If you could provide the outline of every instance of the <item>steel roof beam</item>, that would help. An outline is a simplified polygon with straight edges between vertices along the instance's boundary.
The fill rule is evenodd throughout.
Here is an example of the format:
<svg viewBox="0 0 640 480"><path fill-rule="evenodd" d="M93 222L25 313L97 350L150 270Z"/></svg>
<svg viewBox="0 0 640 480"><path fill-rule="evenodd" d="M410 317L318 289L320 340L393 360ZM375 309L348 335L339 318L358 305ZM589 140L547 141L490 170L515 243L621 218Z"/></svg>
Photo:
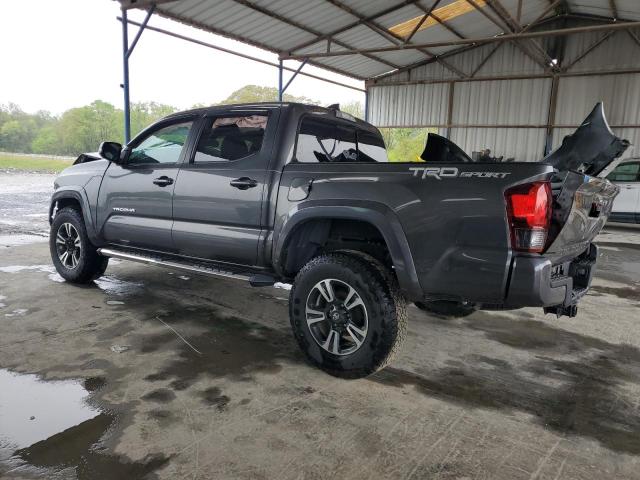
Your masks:
<svg viewBox="0 0 640 480"><path fill-rule="evenodd" d="M183 35L160 28L147 25L145 30L149 30L199 45L226 53L267 65L272 67L279 68L279 64L256 57L242 53ZM300 71L299 74L303 76L362 92L366 91L364 89L321 77L316 75ZM141 23L131 20L127 20L127 23L132 25L141 26ZM289 67L283 66L282 69L295 73L296 69ZM119 21L124 21L122 17L117 17ZM347 75L345 72L341 74Z"/></svg>
<svg viewBox="0 0 640 480"><path fill-rule="evenodd" d="M282 57L285 59L301 59L306 57L315 58L341 56L366 53L368 54L408 50L416 49L475 44L484 44L524 39L563 36L581 33L600 31L617 30L623 30L640 27L640 21L632 22L619 22L600 25L596 25L558 29L544 30L533 32L506 34L493 37L472 38L416 44L405 44L389 47L378 47L363 49L323 53L307 53L303 55L286 55Z"/></svg>
<svg viewBox="0 0 640 480"><path fill-rule="evenodd" d="M483 15L501 30L505 32L510 30L507 25L503 25L496 19L486 11L482 8L473 0L465 0L474 7L474 9ZM515 47L517 48L536 63L544 69L548 68L547 67L544 62L542 62L528 51L528 50L518 43L516 42L512 42Z"/></svg>
<svg viewBox="0 0 640 480"><path fill-rule="evenodd" d="M371 15L335 30L327 34L323 34L312 40L307 41L290 49L287 53L292 53L303 48L307 47L322 41L331 39L334 36L349 30L363 24L365 20L370 21L398 10L408 5L415 4L418 0L406 0L400 4L387 8L375 14Z"/></svg>
<svg viewBox="0 0 640 480"><path fill-rule="evenodd" d="M603 43L616 32L610 31L605 33L602 37L591 44L565 67L564 66L564 71L568 71L577 63L588 55L599 46Z"/></svg>
<svg viewBox="0 0 640 480"><path fill-rule="evenodd" d="M145 9L155 5L161 5L159 4L169 3L177 0L119 0L122 10L128 9L132 9L136 8L141 9Z"/></svg>
<svg viewBox="0 0 640 480"><path fill-rule="evenodd" d="M507 30L513 33L519 33L522 29L521 25L515 21L508 11L499 0L487 0L487 4L494 12L505 24L507 26ZM533 40L525 42L533 48L538 55L542 55L542 61L539 56L538 56L526 49L528 55L545 70L549 68L552 59L549 57L548 53L543 50L544 49ZM522 45L523 49L526 46Z"/></svg>
<svg viewBox="0 0 640 480"><path fill-rule="evenodd" d="M418 2L416 2L416 7L423 9L424 15L416 25L410 34L406 39L405 37L405 43L409 43L415 34L420 28L422 25L428 18L439 4L442 0L435 0L431 7L428 10L423 8Z"/></svg>
<svg viewBox="0 0 640 480"><path fill-rule="evenodd" d="M395 39L391 42L395 45L413 45L412 43L408 42L401 36L384 28L385 27L378 23L373 21L368 21L364 24L374 31L382 30ZM466 75L465 73L441 59L436 55L425 48L417 48L415 49L427 56L429 59L433 58L440 63L446 68L455 73L463 79ZM364 21L365 19L364 15L343 4L337 0L324 0L348 13ZM433 4L435 7L439 1ZM417 2L415 6L419 6Z"/></svg>
<svg viewBox="0 0 640 480"><path fill-rule="evenodd" d="M615 0L609 0L609 3L613 19L617 19L618 17L618 12Z"/></svg>
<svg viewBox="0 0 640 480"><path fill-rule="evenodd" d="M262 14L299 29L314 36L320 36L322 33L294 21L253 3L247 0L231 0L237 3ZM374 55L366 53L362 53L360 54L370 59L396 69L400 68L400 66L392 62L383 59ZM348 50L353 50L353 47L348 44L333 38L332 42L339 46Z"/></svg>

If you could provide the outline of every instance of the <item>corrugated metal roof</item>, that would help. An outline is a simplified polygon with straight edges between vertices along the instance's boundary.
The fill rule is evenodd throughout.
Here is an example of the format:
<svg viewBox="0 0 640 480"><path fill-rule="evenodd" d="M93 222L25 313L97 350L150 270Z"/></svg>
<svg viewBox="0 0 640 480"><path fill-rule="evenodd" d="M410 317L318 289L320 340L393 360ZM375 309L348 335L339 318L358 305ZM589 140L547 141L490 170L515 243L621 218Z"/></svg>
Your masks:
<svg viewBox="0 0 640 480"><path fill-rule="evenodd" d="M263 48L273 52L303 54L345 50L389 47L406 42L395 27L407 22L410 26L430 10L435 0L182 0L119 0L123 6L145 8L155 3L157 13L193 26ZM476 0L482 11L478 11L465 0L441 0L434 11L449 16L444 26L433 17L419 26L410 43L446 42L466 38L488 37L517 30L514 26L505 26L512 18L522 26L538 19L549 7L549 0L499 0ZM427 52L414 49L380 53L355 53L349 56L312 58L311 64L323 67L360 79L369 79L432 59L430 55L441 55L460 49L459 44L430 48ZM601 0L566 0L571 12L612 17L613 13L609 2ZM624 20L640 20L640 0L616 0L618 18ZM503 6L508 14L500 15L492 5ZM456 65L463 72L466 66ZM531 65L521 65L529 71ZM456 63L453 58L446 62ZM519 4L522 8L518 17Z"/></svg>

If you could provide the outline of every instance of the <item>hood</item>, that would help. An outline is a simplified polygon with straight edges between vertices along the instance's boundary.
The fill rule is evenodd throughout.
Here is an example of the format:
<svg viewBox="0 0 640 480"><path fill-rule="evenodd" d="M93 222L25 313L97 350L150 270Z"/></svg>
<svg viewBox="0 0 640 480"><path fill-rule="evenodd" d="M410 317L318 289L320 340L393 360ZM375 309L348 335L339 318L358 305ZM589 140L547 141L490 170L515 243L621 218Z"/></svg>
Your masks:
<svg viewBox="0 0 640 480"><path fill-rule="evenodd" d="M571 171L583 173L592 176L596 176L623 153L630 145L629 141L618 138L611 130L608 124L604 112L603 105L600 101L574 133L565 137L560 147L545 157L542 161L552 166L561 173Z"/></svg>

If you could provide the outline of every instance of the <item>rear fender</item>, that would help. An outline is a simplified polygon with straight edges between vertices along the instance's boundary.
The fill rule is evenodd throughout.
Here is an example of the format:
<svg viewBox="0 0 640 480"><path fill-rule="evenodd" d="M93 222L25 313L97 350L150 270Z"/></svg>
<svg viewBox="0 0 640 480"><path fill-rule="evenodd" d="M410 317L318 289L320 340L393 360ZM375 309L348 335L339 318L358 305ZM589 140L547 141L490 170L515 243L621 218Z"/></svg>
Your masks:
<svg viewBox="0 0 640 480"><path fill-rule="evenodd" d="M276 241L273 248L273 266L279 274L283 275L283 252L290 237L303 222L319 219L348 219L368 222L379 230L387 245L400 287L407 297L413 300L422 299L422 292L407 240L403 230L395 214L387 206L374 202L356 201L347 206L338 204L328 205L307 204L290 212L282 221L275 235Z"/></svg>

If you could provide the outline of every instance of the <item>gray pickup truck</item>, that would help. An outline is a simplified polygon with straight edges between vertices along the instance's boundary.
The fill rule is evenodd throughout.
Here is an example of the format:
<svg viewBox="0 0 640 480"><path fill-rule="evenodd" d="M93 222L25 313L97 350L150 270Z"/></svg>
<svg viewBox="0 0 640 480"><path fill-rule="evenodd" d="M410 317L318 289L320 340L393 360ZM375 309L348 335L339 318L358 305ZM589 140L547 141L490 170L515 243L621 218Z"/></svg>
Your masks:
<svg viewBox="0 0 640 480"><path fill-rule="evenodd" d="M254 286L273 285L276 281L293 283L288 306L294 335L309 361L333 375L352 378L368 375L389 363L406 333L406 301L414 302L421 309L448 315L466 315L477 309L509 309L537 306L557 315L575 316L577 303L589 287L598 251L592 242L607 220L618 187L595 176L622 154L629 143L614 136L599 104L575 133L565 138L561 147L540 162L476 163L447 138L430 134L420 162L388 163L383 137L375 127L338 110L287 102L211 107L173 114L150 126L126 146L105 141L97 154L84 154L56 178L50 213L50 252L58 273L71 283L88 283L104 273L110 257L200 273L246 280Z"/></svg>

